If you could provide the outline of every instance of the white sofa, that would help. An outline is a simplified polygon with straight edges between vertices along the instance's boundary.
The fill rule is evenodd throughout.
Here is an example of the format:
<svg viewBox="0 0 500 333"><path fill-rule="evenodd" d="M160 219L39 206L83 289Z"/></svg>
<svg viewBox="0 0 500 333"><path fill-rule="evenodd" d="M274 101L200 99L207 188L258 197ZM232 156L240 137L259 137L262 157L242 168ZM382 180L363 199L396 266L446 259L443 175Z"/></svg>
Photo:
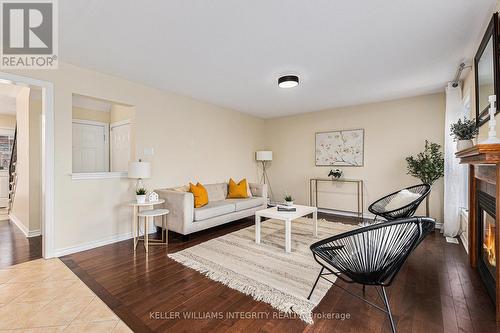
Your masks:
<svg viewBox="0 0 500 333"><path fill-rule="evenodd" d="M263 184L250 183L249 188L253 196L245 199L226 199L228 190L228 183L203 184L208 193L209 203L205 206L198 208L194 208L194 198L191 192L185 191L178 189L159 189L155 190L161 198L166 200L164 205L170 212L167 216L167 221L168 229L183 235L187 235L199 231L220 225L253 215L258 210L267 208L267 185Z"/></svg>

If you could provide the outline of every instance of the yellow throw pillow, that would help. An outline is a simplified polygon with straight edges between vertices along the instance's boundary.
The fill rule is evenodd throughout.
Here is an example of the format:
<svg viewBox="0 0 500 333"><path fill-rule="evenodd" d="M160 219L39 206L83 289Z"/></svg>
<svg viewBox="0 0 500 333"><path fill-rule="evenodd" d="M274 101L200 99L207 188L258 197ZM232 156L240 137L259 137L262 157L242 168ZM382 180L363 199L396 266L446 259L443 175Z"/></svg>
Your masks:
<svg viewBox="0 0 500 333"><path fill-rule="evenodd" d="M191 183L189 185L189 190L192 194L193 192L194 200L194 208L199 208L204 206L209 203L208 202L208 195L207 191L204 186L200 183L199 182L195 185Z"/></svg>
<svg viewBox="0 0 500 333"><path fill-rule="evenodd" d="M246 178L242 179L238 184L231 178L230 177L229 183L228 194L227 198L246 198L248 197L247 188L247 183Z"/></svg>

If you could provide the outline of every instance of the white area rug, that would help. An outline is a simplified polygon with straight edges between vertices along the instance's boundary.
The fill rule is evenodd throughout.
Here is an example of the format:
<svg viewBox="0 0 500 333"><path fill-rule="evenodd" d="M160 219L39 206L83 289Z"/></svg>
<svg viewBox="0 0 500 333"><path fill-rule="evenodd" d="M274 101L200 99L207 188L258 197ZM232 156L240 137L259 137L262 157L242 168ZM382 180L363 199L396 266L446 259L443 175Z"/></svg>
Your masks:
<svg viewBox="0 0 500 333"><path fill-rule="evenodd" d="M253 226L234 232L169 255L170 258L202 273L211 279L220 282L229 287L251 296L258 301L262 301L283 312L296 314L307 323L312 323L312 311L318 304L332 285L321 278L310 301L306 299L320 270L320 266L315 261L309 248L312 243L330 236L354 229L356 226L318 220L318 238L313 237L313 220L305 217L292 221L292 253L284 252L285 234L284 222L272 219L264 221L261 226L261 244L256 244L254 240L255 232Z"/></svg>

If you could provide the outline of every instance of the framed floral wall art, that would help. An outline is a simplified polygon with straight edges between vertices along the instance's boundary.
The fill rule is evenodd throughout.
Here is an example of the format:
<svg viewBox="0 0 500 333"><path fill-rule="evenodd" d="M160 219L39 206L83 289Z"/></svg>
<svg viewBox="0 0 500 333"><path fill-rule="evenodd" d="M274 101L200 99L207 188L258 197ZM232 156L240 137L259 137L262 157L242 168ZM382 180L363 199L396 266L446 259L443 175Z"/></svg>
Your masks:
<svg viewBox="0 0 500 333"><path fill-rule="evenodd" d="M364 129L355 129L353 130L345 130L316 133L315 142L315 162L316 166L363 166L364 162Z"/></svg>

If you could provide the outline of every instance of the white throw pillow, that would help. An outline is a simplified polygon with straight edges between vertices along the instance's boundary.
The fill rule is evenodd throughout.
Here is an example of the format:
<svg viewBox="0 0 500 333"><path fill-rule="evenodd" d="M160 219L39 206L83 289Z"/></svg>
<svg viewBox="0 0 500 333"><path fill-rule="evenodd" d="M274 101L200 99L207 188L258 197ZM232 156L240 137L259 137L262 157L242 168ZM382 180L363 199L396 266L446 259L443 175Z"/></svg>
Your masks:
<svg viewBox="0 0 500 333"><path fill-rule="evenodd" d="M387 211L392 211L405 206L409 204L417 199L421 196L420 194L411 192L408 190L404 189L397 193L390 201L385 207L386 212Z"/></svg>

